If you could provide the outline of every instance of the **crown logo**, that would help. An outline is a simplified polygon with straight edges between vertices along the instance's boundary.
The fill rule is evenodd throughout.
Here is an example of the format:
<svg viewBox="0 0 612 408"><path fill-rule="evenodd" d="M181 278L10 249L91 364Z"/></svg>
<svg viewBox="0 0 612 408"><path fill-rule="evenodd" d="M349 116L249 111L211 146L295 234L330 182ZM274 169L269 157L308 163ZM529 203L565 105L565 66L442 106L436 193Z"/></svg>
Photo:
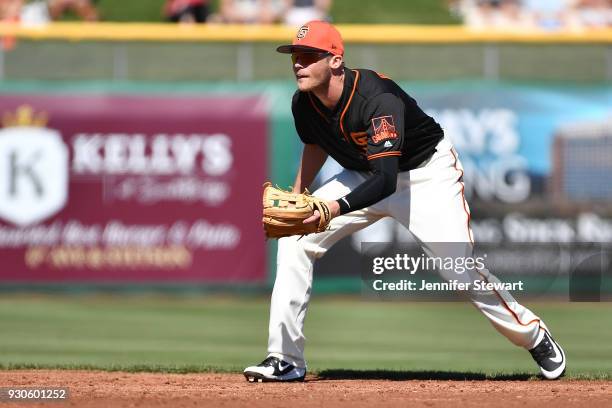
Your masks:
<svg viewBox="0 0 612 408"><path fill-rule="evenodd" d="M16 113L9 112L3 113L2 120L3 127L20 127L24 126L37 127L45 127L48 121L48 115L44 112L35 113L33 108L28 105L22 105L17 108Z"/></svg>

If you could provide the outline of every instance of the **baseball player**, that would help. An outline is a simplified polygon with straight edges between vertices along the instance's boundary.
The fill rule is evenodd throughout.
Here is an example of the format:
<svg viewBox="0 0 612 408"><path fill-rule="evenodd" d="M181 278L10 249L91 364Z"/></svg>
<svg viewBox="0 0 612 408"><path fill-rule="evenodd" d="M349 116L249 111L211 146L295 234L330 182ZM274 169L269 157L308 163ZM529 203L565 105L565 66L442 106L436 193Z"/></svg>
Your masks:
<svg viewBox="0 0 612 408"><path fill-rule="evenodd" d="M293 188L295 192L303 192L311 183L329 155L343 167L342 171L313 193L315 197L325 200L332 217L328 230L300 237L292 236L279 239L276 276L271 301L267 358L259 365L247 367L243 372L248 381L302 381L306 373L304 323L311 293L313 265L335 242L389 215L407 227L428 254L445 257L436 243L457 243L469 255L473 248L473 237L470 225L470 211L464 196L463 170L457 154L438 123L422 111L415 100L390 79L371 70L346 68L343 61L344 47L340 34L335 27L323 21L311 21L300 28L291 44L278 47L277 52L291 54L298 89L292 99L292 110L297 132L304 145L301 161ZM566 365L565 354L541 319L514 299L508 291L497 290L470 295L470 300L498 331L516 345L528 349L546 379L556 379L564 373ZM500 282L486 270L468 270L463 279ZM315 211L304 223L317 222L321 215ZM452 277L441 271L442 277L448 280Z"/></svg>

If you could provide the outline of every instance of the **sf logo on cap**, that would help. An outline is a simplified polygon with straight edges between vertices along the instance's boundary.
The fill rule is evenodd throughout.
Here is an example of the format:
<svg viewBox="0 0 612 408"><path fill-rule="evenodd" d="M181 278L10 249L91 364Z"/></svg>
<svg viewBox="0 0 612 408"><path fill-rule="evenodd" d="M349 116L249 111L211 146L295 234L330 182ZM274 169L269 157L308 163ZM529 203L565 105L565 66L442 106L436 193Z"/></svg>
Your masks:
<svg viewBox="0 0 612 408"><path fill-rule="evenodd" d="M297 36L296 36L298 40L303 39L307 34L309 30L309 26L305 25L301 27L300 28L298 31Z"/></svg>

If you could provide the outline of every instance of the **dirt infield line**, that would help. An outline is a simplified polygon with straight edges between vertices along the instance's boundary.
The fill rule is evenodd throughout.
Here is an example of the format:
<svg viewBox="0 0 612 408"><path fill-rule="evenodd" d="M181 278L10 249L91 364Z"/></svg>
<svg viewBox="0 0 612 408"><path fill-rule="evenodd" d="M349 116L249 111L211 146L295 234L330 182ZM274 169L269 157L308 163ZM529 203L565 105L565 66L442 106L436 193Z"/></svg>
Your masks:
<svg viewBox="0 0 612 408"><path fill-rule="evenodd" d="M411 380L404 381L376 380L325 379L316 377L308 377L305 383L277 384L248 384L241 374L174 374L55 370L10 370L0 372L0 387L63 387L69 389L69 399L63 402L0 403L0 406L31 407L192 407L196 406L269 408L290 406L294 408L318 406L332 407L447 407L451 405L462 407L540 407L544 406L565 407L610 407L612 402L612 381L563 380L551 382L538 380L524 381L469 381Z"/></svg>

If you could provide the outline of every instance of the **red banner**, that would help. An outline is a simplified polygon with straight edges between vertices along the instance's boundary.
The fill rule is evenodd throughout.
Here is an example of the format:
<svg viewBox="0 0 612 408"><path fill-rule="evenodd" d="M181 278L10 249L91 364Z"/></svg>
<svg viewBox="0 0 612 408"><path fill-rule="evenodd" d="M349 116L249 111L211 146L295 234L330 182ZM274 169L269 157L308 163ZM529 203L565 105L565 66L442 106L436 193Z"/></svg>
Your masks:
<svg viewBox="0 0 612 408"><path fill-rule="evenodd" d="M254 282L266 280L265 245L261 224L261 187L266 177L267 149L267 113L264 101L256 97L207 97L32 95L1 95L0 100L3 127L0 132L0 280L6 282Z"/></svg>

